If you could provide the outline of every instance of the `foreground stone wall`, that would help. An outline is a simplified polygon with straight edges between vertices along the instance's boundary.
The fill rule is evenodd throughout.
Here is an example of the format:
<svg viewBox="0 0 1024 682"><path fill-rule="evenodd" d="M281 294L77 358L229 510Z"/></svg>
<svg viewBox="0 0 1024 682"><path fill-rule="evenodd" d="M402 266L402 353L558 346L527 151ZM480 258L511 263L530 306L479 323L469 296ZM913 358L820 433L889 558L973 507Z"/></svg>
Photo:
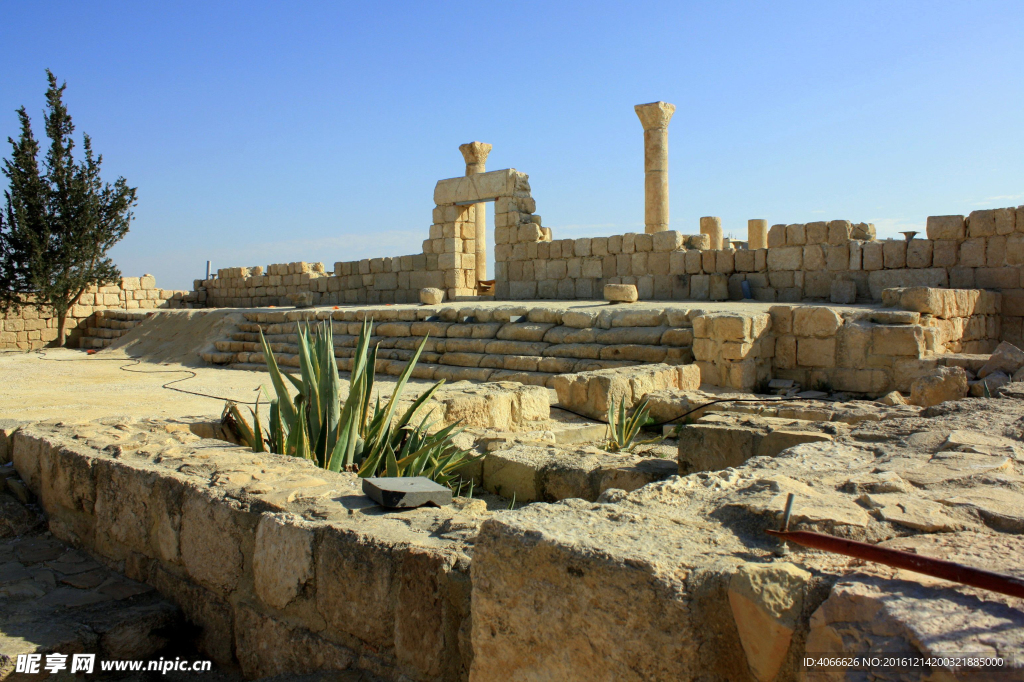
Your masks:
<svg viewBox="0 0 1024 682"><path fill-rule="evenodd" d="M410 510L390 517L363 495L356 475L327 473L300 459L275 455L256 455L243 449L192 435L187 424L145 423L129 425L86 424L72 431L51 425L30 426L15 432L8 446L8 433L0 431L0 456L9 450L16 470L41 503L54 536L85 549L127 577L154 586L200 628L198 645L219 667L238 665L248 678L356 668L388 680L466 680L471 659L469 635L470 586L467 538L476 534L482 501L464 512L454 508Z"/></svg>
<svg viewBox="0 0 1024 682"><path fill-rule="evenodd" d="M118 284L99 287L94 286L87 289L69 311L65 325L68 346L75 347L87 327L91 326L97 311L114 309L137 310L192 307L199 302L198 292L157 289L155 279L150 274L139 277L123 277ZM17 313L0 314L0 349L32 350L46 346L58 337L58 321L51 309L27 306Z"/></svg>

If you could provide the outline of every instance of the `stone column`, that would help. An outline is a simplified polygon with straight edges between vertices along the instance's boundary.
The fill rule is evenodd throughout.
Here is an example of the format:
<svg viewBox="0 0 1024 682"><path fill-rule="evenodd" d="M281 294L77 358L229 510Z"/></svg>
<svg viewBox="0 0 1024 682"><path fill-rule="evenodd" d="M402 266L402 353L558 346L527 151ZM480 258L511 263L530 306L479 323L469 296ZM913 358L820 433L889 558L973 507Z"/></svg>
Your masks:
<svg viewBox="0 0 1024 682"><path fill-rule="evenodd" d="M669 230L668 145L668 136L667 127L675 109L674 105L659 101L634 107L644 129L645 171L645 233L652 233Z"/></svg>
<svg viewBox="0 0 1024 682"><path fill-rule="evenodd" d="M723 232L721 222L721 218L717 217L700 217L700 233L709 235L711 249L723 249Z"/></svg>
<svg viewBox="0 0 1024 682"><path fill-rule="evenodd" d="M764 219L750 219L748 222L748 247L750 250L767 248L767 242L768 222Z"/></svg>
<svg viewBox="0 0 1024 682"><path fill-rule="evenodd" d="M475 207L475 220L476 224L475 237L476 271L477 281L487 280L486 229L486 203L477 203ZM485 172L485 166L487 157L492 148L491 144L476 142L470 142L459 147L466 163L466 176Z"/></svg>

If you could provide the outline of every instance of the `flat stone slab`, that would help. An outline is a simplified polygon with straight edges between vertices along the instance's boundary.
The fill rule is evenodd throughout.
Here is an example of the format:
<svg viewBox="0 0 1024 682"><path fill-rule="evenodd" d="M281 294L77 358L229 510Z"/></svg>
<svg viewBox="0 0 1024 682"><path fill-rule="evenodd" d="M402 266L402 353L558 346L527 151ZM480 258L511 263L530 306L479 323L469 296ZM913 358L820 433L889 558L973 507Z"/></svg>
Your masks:
<svg viewBox="0 0 1024 682"><path fill-rule="evenodd" d="M452 490L425 477L384 477L382 478L363 478L362 483L362 491L380 505L389 508L417 508L425 505L442 506L452 504Z"/></svg>

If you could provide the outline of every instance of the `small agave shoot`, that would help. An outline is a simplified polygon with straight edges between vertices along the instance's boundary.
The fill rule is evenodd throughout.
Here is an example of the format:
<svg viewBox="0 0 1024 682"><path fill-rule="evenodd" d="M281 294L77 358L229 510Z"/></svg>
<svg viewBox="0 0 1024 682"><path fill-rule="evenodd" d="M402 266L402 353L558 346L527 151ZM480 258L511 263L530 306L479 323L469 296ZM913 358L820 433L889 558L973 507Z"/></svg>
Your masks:
<svg viewBox="0 0 1024 682"><path fill-rule="evenodd" d="M382 407L380 399L370 400L374 385L377 348L369 349L373 321L365 320L355 349L348 396L342 401L331 325L327 321L314 330L298 325L300 374L298 378L280 371L269 345L261 333L261 345L276 397L270 401L270 422L265 432L260 421L258 398L256 409L250 409L253 421L252 427L236 405L229 402L226 407L231 416L240 440L255 452L269 452L305 458L330 471L353 470L361 477L388 476L424 476L443 485L462 487L458 469L484 456L473 456L453 443L460 430L455 423L430 434L429 414L416 424L411 421L417 410L427 402L445 382L441 380L419 396L401 416L396 419L396 412L402 393L426 343L425 338L400 376L388 402ZM290 397L286 379L299 391L294 398Z"/></svg>
<svg viewBox="0 0 1024 682"><path fill-rule="evenodd" d="M631 452L636 446L656 443L664 440L662 436L640 441L637 440L642 428L650 421L647 397L634 409L631 415L626 414L625 399L620 402L617 409L614 398L610 402L608 410L607 449L613 452Z"/></svg>

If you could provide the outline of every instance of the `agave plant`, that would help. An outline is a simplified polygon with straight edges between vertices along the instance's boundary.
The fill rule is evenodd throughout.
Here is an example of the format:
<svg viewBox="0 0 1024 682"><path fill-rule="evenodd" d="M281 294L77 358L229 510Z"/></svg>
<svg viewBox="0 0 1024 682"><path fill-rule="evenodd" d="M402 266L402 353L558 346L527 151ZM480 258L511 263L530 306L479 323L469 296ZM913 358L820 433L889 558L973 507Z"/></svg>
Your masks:
<svg viewBox="0 0 1024 682"><path fill-rule="evenodd" d="M298 327L300 371L299 378L282 372L261 330L261 345L276 397L270 401L270 422L266 431L261 426L257 399L256 409L250 409L253 421L252 427L233 402L227 405L240 440L257 452L271 452L296 456L314 461L322 468L333 471L354 470L362 477L383 476L425 476L437 482L450 486L459 481L457 470L484 455L473 456L453 443L460 431L455 423L432 433L430 413L417 424L412 422L413 417L445 382L441 380L423 393L398 417L397 409L404 389L425 346L426 337L399 377L390 399L382 406L379 396L373 401L377 347L370 348L372 320L364 320L354 353L348 396L342 402L331 325L324 322L312 331L307 325ZM286 380L298 391L291 397Z"/></svg>
<svg viewBox="0 0 1024 682"><path fill-rule="evenodd" d="M644 398L631 415L627 414L625 406L625 397L619 404L617 410L614 398L612 398L608 409L607 448L613 452L625 451L630 453L636 446L660 442L664 438L660 436L647 440L639 441L637 440L642 428L649 420L648 399Z"/></svg>

